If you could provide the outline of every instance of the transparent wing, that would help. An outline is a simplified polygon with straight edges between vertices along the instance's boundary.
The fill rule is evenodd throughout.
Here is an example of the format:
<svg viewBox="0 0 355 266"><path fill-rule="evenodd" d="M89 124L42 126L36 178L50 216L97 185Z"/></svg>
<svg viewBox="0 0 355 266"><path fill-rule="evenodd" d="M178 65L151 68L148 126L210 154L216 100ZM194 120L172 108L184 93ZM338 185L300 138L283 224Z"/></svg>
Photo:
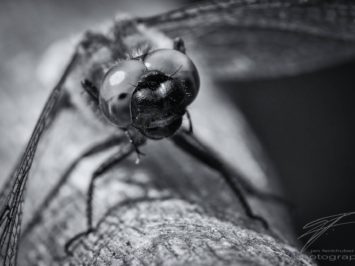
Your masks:
<svg viewBox="0 0 355 266"><path fill-rule="evenodd" d="M202 56L206 63L206 67L217 78L225 80L241 80L261 78L271 78L297 74L328 66L355 58L355 1L331 0L326 1L310 0L222 0L220 1L204 1L199 4L152 17L141 18L137 21L161 30L171 37L182 37L185 41L190 54L197 54Z"/></svg>
<svg viewBox="0 0 355 266"><path fill-rule="evenodd" d="M50 95L35 126L34 130L22 156L6 183L3 190L0 194L0 265L16 265L16 258L18 246L18 241L21 227L22 205L24 197L24 193L28 176L33 160L39 140L59 109L60 100L63 93L63 85L67 77L71 72L78 58L78 52L75 52L70 61L62 76Z"/></svg>

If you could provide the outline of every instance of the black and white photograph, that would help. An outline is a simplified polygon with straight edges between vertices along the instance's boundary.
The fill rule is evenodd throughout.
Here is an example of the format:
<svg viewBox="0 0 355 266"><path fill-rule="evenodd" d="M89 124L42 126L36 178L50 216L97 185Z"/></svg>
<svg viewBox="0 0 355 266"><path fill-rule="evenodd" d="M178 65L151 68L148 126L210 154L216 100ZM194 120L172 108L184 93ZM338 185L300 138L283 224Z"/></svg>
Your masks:
<svg viewBox="0 0 355 266"><path fill-rule="evenodd" d="M98 0L0 0L0 265L9 266L85 265L240 266L328 266L355 265L355 71L355 2L350 0Z"/></svg>

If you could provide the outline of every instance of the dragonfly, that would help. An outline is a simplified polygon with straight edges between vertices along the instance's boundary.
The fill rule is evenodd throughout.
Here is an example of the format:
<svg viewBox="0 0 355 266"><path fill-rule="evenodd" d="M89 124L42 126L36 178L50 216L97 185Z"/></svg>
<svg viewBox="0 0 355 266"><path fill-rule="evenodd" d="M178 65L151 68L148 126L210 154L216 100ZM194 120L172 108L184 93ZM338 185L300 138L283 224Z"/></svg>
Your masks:
<svg viewBox="0 0 355 266"><path fill-rule="evenodd" d="M25 199L24 193L36 150L42 136L55 120L59 113L67 107L71 92L66 91L64 86L68 78L80 65L83 84L78 84L78 90L82 87L87 97L97 108L109 124L113 124L125 134L112 137L92 147L82 154L64 173L60 183L54 190L61 186L81 159L116 145L121 145L121 151L100 166L91 178L87 199L87 230L71 239L66 246L68 253L72 243L83 234L87 234L94 230L92 219L92 201L96 179L111 167L117 164L131 154L136 153L139 160L142 154L139 148L149 139L169 138L182 150L218 172L229 185L248 216L260 222L267 229L267 221L253 212L243 194L249 193L268 198L272 197L254 189L248 182L231 174L225 162L209 147L193 134L191 118L187 110L199 91L198 72L188 55L188 50L198 50L207 62L211 62L209 69L217 80L247 80L295 75L344 61L354 56L355 27L353 21L354 5L345 1L320 1L226 0L224 1L207 1L155 16L144 18L133 18L116 21L109 34L87 33L76 49L60 79L52 91L40 115L24 152L7 181L0 196L0 260L3 265L16 265L22 217L22 204ZM181 125L183 115L191 122L189 128L185 129ZM107 51L102 57L94 56L103 51ZM333 48L338 53L329 53ZM123 84L118 91L114 89ZM147 29L155 29L148 33Z"/></svg>

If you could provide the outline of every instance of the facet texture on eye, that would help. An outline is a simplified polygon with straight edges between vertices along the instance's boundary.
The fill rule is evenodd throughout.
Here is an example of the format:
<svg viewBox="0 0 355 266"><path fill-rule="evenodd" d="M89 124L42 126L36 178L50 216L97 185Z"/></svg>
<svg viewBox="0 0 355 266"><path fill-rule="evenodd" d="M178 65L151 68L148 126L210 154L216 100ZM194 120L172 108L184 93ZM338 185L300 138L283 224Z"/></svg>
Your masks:
<svg viewBox="0 0 355 266"><path fill-rule="evenodd" d="M145 57L144 62L148 70L157 70L162 72L168 76L181 81L185 82L187 87L189 91L193 96L197 95L199 88L199 77L198 72L194 64L190 58L184 54L176 50L166 49L161 49L152 52ZM191 103L195 97L193 97L190 102Z"/></svg>

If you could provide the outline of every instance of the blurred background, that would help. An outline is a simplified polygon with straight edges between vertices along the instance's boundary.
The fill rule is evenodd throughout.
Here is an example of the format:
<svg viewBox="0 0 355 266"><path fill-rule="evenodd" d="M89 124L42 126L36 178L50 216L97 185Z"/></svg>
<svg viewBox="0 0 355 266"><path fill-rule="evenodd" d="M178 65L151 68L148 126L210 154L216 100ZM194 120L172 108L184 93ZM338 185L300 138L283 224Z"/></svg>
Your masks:
<svg viewBox="0 0 355 266"><path fill-rule="evenodd" d="M354 123L355 111L353 86L355 79L355 63L350 60L343 64L292 77L270 80L263 80L223 84L223 92L229 95L242 110L270 158L284 185L286 194L295 204L294 218L297 235L302 234L302 226L314 219L344 212L355 211L354 182L355 170L354 157L355 145L354 141L355 131ZM191 1L156 0L147 2L135 0L128 1L108 0L104 1L84 0L75 1L33 0L5 0L0 3L0 148L0 158L2 164L1 183L10 171L27 140L51 87L44 89L36 78L37 68L45 50L54 42L90 28L94 25L112 18L119 12L126 12L133 15L146 16L155 14L191 3ZM313 245L312 249L355 249L355 241L350 236L355 234L355 226L349 225L331 229ZM320 261L320 265L340 265L340 262ZM10 136L20 136L15 140Z"/></svg>

